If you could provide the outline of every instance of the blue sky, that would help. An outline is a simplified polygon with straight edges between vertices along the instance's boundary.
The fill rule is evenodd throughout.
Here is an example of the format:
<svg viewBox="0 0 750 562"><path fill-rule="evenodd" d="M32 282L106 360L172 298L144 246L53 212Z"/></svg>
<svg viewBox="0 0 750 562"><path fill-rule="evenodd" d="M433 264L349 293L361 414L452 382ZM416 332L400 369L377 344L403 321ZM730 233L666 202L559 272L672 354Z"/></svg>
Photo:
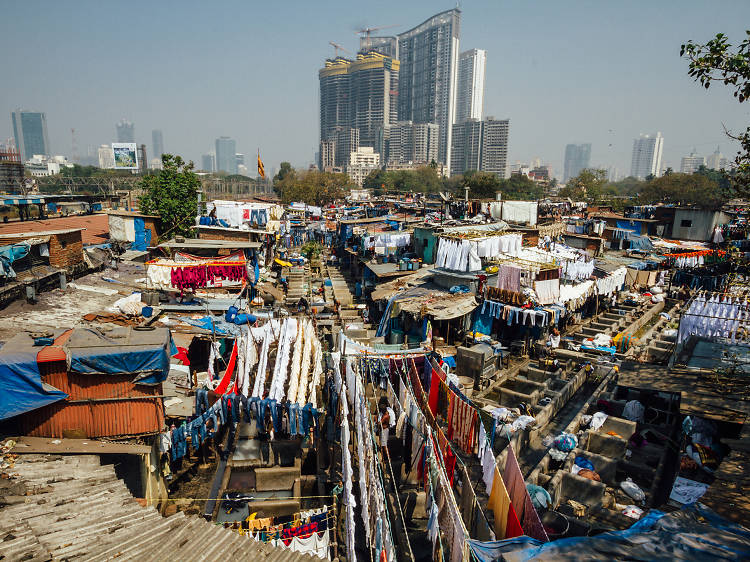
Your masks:
<svg viewBox="0 0 750 562"><path fill-rule="evenodd" d="M237 139L238 150L252 157L259 146L268 170L286 159L299 166L312 161L318 140L318 69L333 50L328 41L340 42L354 52L358 44L357 27L395 25L388 33L405 31L437 12L456 6L450 2L405 1L195 2L191 1L131 2L3 0L1 20L3 82L0 88L0 140L11 136L10 112L17 107L46 111L52 152L71 155L71 128L75 128L80 152L115 139L115 123L123 117L135 123L137 140L151 146L151 129L163 129L165 150L199 162L201 154L212 149L215 137L226 135ZM561 175L565 143L592 142L592 164L613 165L628 173L633 139L640 134L661 131L665 138L665 164L679 168L679 158L693 150L709 155L719 143L725 156L737 150L723 134L722 123L732 129L745 128L750 120L750 103L738 104L727 89L718 85L706 92L687 77L687 62L679 58L679 45L689 39L704 41L721 31L739 43L750 23L750 3L745 0L652 2L494 0L462 2L461 49L487 49L485 115L511 119L509 161L539 157Z"/></svg>

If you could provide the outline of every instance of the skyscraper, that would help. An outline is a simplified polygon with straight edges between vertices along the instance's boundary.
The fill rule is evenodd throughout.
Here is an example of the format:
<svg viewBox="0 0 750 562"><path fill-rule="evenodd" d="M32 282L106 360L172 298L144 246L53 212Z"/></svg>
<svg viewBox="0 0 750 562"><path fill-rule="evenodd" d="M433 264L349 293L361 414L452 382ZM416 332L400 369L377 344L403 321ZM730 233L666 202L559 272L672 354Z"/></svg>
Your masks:
<svg viewBox="0 0 750 562"><path fill-rule="evenodd" d="M439 162L450 164L452 125L455 121L460 25L460 9L452 9L435 15L411 30L398 35L398 51L400 63L398 105L398 120L438 124L440 137Z"/></svg>
<svg viewBox="0 0 750 562"><path fill-rule="evenodd" d="M359 129L359 139L360 145L374 147L378 129L385 124L395 123L397 119L397 101L399 61L373 51L365 54L357 54L357 60L351 63L348 72L350 79L350 98L351 128Z"/></svg>
<svg viewBox="0 0 750 562"><path fill-rule="evenodd" d="M237 174L236 144L235 140L229 137L223 136L215 140L216 166L216 171L223 171L231 175Z"/></svg>
<svg viewBox="0 0 750 562"><path fill-rule="evenodd" d="M455 123L460 123L468 118L481 120L483 111L484 86L486 62L486 50L473 49L460 53L458 61L458 77L456 111Z"/></svg>
<svg viewBox="0 0 750 562"><path fill-rule="evenodd" d="M439 128L436 124L424 123L414 123L407 121L386 126L380 131L378 149L382 156L381 162L388 164L399 163L430 164L433 160L437 163L439 142Z"/></svg>
<svg viewBox="0 0 750 562"><path fill-rule="evenodd" d="M146 144L140 144L137 149L138 159L138 168L140 173L145 173L147 169L147 165L148 161L147 159Z"/></svg>
<svg viewBox="0 0 750 562"><path fill-rule="evenodd" d="M482 121L471 119L453 125L451 161L451 175L460 174L469 170L474 170L491 172L505 179L508 175L507 156L508 152L509 130L509 120L497 120L492 116Z"/></svg>
<svg viewBox="0 0 750 562"><path fill-rule="evenodd" d="M98 160L99 168L104 169L113 169L115 164L113 150L111 146L106 144L102 145L98 148Z"/></svg>
<svg viewBox="0 0 750 562"><path fill-rule="evenodd" d="M681 158L680 173L691 174L697 171L699 167L705 165L706 161L705 157L700 156L696 153L694 148L693 152L689 155Z"/></svg>
<svg viewBox="0 0 750 562"><path fill-rule="evenodd" d="M388 37L370 37L364 36L360 38L360 52L365 53L371 51L375 51L393 59L398 59L398 39L392 36Z"/></svg>
<svg viewBox="0 0 750 562"><path fill-rule="evenodd" d="M706 158L706 166L710 169L720 170L729 168L729 164L728 159L724 157L720 151L720 149L717 145L717 150Z"/></svg>
<svg viewBox="0 0 750 562"><path fill-rule="evenodd" d="M35 112L18 109L12 113L12 123L16 146L20 154L23 161L31 159L34 154L50 155L47 131L46 113L42 112Z"/></svg>
<svg viewBox="0 0 750 562"><path fill-rule="evenodd" d="M655 136L647 135L642 135L637 139L634 140L631 164L631 176L640 179L644 179L650 175L657 176L661 175L662 156L663 148L663 137L659 131Z"/></svg>
<svg viewBox="0 0 750 562"><path fill-rule="evenodd" d="M563 181L567 182L570 178L578 176L582 170L590 167L591 149L591 143L577 145L573 144L566 144L564 164L564 172Z"/></svg>
<svg viewBox="0 0 750 562"><path fill-rule="evenodd" d="M215 155L211 153L208 154L203 154L201 158L201 169L206 172L215 172Z"/></svg>
<svg viewBox="0 0 750 562"><path fill-rule="evenodd" d="M123 119L116 124L116 130L117 142L122 143L135 143L134 123L130 122Z"/></svg>
<svg viewBox="0 0 750 562"><path fill-rule="evenodd" d="M342 134L350 139L358 138L357 146L352 149L356 151L359 145L375 147L378 131L383 125L396 122L399 61L377 52L358 53L356 60L350 60L342 57L326 60L324 68L319 71L320 89L320 142L336 140L335 166L344 166L348 164L348 150L342 151L337 148L341 143L350 144L346 139L339 140ZM319 161L321 168L326 167ZM353 129L359 132L353 134Z"/></svg>
<svg viewBox="0 0 750 562"><path fill-rule="evenodd" d="M152 130L152 137L153 157L161 160L163 152L163 135L161 130Z"/></svg>

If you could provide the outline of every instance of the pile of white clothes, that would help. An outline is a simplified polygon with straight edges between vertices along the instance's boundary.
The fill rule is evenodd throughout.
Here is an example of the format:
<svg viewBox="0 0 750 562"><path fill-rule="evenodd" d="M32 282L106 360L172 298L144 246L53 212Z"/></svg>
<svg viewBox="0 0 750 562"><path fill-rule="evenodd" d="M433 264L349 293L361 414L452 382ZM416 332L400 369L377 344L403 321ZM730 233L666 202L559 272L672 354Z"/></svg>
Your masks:
<svg viewBox="0 0 750 562"><path fill-rule="evenodd" d="M737 340L738 331L742 328L747 329L750 325L750 314L748 310L748 302L746 297L722 297L718 295L714 295L707 299L704 295L698 295L691 302L688 308L683 314L679 325L678 344L693 335L711 338L720 337L731 339L734 344Z"/></svg>
<svg viewBox="0 0 750 562"><path fill-rule="evenodd" d="M627 270L625 267L621 267L611 273L607 277L596 280L597 292L600 295L610 295L614 292L621 289L625 281Z"/></svg>

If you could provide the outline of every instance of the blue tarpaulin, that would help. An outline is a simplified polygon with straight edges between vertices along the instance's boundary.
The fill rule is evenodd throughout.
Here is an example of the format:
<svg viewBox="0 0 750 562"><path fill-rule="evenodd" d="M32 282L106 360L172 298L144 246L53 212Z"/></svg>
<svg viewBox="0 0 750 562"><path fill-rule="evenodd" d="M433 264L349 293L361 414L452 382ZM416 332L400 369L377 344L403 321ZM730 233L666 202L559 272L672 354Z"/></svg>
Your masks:
<svg viewBox="0 0 750 562"><path fill-rule="evenodd" d="M135 217L134 220L135 240L130 248L139 251L146 251L151 243L151 230L145 228L145 222L143 218L139 217Z"/></svg>
<svg viewBox="0 0 750 562"><path fill-rule="evenodd" d="M13 351L9 349L0 353L0 419L6 419L54 403L67 397L69 395L42 382L40 372L36 360L38 351Z"/></svg>
<svg viewBox="0 0 750 562"><path fill-rule="evenodd" d="M31 245L25 241L20 243L10 245L0 246L0 275L12 278L16 277L15 271L13 270L12 265L14 262L28 255Z"/></svg>
<svg viewBox="0 0 750 562"><path fill-rule="evenodd" d="M88 374L130 374L138 376L137 380L138 384L157 384L166 380L169 368L171 345L171 334L167 328L157 328L145 331L134 330L129 327L119 327L105 333L92 329L76 329L71 336L66 345L70 360L70 371Z"/></svg>
<svg viewBox="0 0 750 562"><path fill-rule="evenodd" d="M673 560L750 560L750 531L736 524L726 521L699 502L668 514L652 509L626 530L609 532L589 537L578 537L564 538L543 544L527 537L487 542L468 540L469 545L476 559L482 562L501 560L512 562L524 562L530 560L634 560L642 561Z"/></svg>
<svg viewBox="0 0 750 562"><path fill-rule="evenodd" d="M644 224L639 221L631 221L626 219L624 220L616 220L616 228L620 229L632 231L638 234L641 234L641 225Z"/></svg>

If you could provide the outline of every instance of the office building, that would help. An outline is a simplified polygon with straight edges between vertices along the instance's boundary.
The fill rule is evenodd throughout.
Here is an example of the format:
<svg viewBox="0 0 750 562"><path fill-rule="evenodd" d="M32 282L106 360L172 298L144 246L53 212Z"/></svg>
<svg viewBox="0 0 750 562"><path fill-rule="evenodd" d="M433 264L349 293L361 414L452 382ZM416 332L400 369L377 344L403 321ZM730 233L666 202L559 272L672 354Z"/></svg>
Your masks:
<svg viewBox="0 0 750 562"><path fill-rule="evenodd" d="M319 70L320 90L320 142L335 140L337 145L335 160L337 166L347 166L347 156L351 150L337 150L343 141L338 139L343 134L353 139L351 130L356 130L358 138L355 150L361 145L372 147L376 146L378 130L385 124L395 123L397 116L397 101L399 62L378 52L358 53L356 60L351 60L340 57L327 60L323 69Z"/></svg>
<svg viewBox="0 0 750 562"><path fill-rule="evenodd" d="M318 165L320 170L323 171L333 168L335 165L335 149L336 145L335 140L325 140L320 142L320 150L318 154Z"/></svg>
<svg viewBox="0 0 750 562"><path fill-rule="evenodd" d="M482 120L486 58L486 50L473 49L460 53L458 61L458 78L457 91L456 114L455 122L459 123L467 119Z"/></svg>
<svg viewBox="0 0 750 562"><path fill-rule="evenodd" d="M50 153L47 131L46 113L42 112L36 112L18 109L12 113L12 123L16 146L21 156L22 162L31 159L35 154L42 155L49 155Z"/></svg>
<svg viewBox="0 0 750 562"><path fill-rule="evenodd" d="M361 187L365 178L374 170L379 169L380 165L380 154L376 152L372 147L360 147L359 149L350 153L349 158L349 162L346 167L346 172L349 176L350 180L358 186Z"/></svg>
<svg viewBox="0 0 750 562"><path fill-rule="evenodd" d="M406 121L384 127L380 130L378 148L383 158L384 163L393 165L399 163L429 164L434 161L438 163L439 139L439 126L431 123L414 123Z"/></svg>
<svg viewBox="0 0 750 562"><path fill-rule="evenodd" d="M716 151L710 155L706 159L706 165L709 169L720 170L724 169L725 170L729 169L730 165L728 159L722 155L718 146L717 147Z"/></svg>
<svg viewBox="0 0 750 562"><path fill-rule="evenodd" d="M135 139L134 124L124 119L116 124L116 134L118 143L136 143Z"/></svg>
<svg viewBox="0 0 750 562"><path fill-rule="evenodd" d="M419 123L434 123L439 125L440 142L438 162L450 163L452 125L455 121L460 25L460 9L453 9L435 15L409 31L398 35L398 50L400 66L398 100L398 120Z"/></svg>
<svg viewBox="0 0 750 562"><path fill-rule="evenodd" d="M619 181L623 179L623 175L617 167L613 166L606 167L602 167L605 171L606 175L606 179L611 182L615 182Z"/></svg>
<svg viewBox="0 0 750 562"><path fill-rule="evenodd" d="M567 182L570 178L577 177L582 170L590 167L591 149L591 143L577 145L575 144L568 144L565 149L564 168L563 182Z"/></svg>
<svg viewBox="0 0 750 562"><path fill-rule="evenodd" d="M153 158L161 160L163 152L163 135L161 130L152 130L152 140Z"/></svg>
<svg viewBox="0 0 750 562"><path fill-rule="evenodd" d="M376 139L377 130L385 124L395 123L397 119L397 102L399 61L373 51L366 54L359 53L356 60L350 64L348 73L350 78L350 106L351 118L350 127L359 130L359 145L374 147Z"/></svg>
<svg viewBox="0 0 750 562"><path fill-rule="evenodd" d="M657 176L661 175L663 144L664 139L659 131L655 136L649 135L642 135L637 139L634 140L631 164L631 176L640 179L644 179L650 176Z"/></svg>
<svg viewBox="0 0 750 562"><path fill-rule="evenodd" d="M706 160L704 156L700 156L696 153L694 148L693 152L689 155L681 158L680 173L691 174L696 172L700 167L706 165Z"/></svg>
<svg viewBox="0 0 750 562"><path fill-rule="evenodd" d="M113 169L115 164L114 158L114 154L111 145L104 144L99 147L98 152L98 162L99 168L104 169Z"/></svg>
<svg viewBox="0 0 750 562"><path fill-rule="evenodd" d="M463 173L470 170L476 170L494 173L501 178L508 178L508 162L509 120L496 120L493 116L481 121L471 119L453 125L452 145L450 175Z"/></svg>
<svg viewBox="0 0 750 562"><path fill-rule="evenodd" d="M372 51L377 52L393 59L398 59L398 39L395 37L369 37L365 36L360 38L360 53L366 53Z"/></svg>
<svg viewBox="0 0 750 562"><path fill-rule="evenodd" d="M215 156L212 152L208 154L203 154L201 157L201 169L206 172L213 172L216 170L215 163Z"/></svg>
<svg viewBox="0 0 750 562"><path fill-rule="evenodd" d="M215 140L215 160L216 171L223 171L230 175L237 174L236 145L236 141L229 137L223 136Z"/></svg>
<svg viewBox="0 0 750 562"><path fill-rule="evenodd" d="M244 154L240 153L236 153L235 155L236 163L239 170L239 166L244 166L245 164L245 158Z"/></svg>

